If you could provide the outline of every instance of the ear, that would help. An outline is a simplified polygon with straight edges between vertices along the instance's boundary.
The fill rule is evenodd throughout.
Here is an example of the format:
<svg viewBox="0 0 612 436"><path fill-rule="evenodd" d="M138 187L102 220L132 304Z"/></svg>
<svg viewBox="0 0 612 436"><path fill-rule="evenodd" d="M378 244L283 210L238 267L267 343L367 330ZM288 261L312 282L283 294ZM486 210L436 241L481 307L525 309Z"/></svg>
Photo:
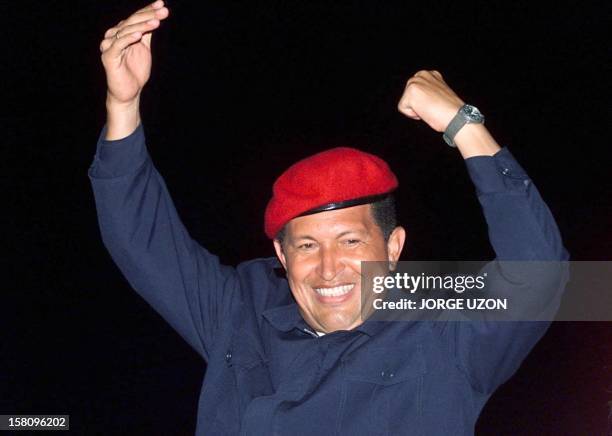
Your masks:
<svg viewBox="0 0 612 436"><path fill-rule="evenodd" d="M388 239L387 244L388 259L391 264L394 264L398 261L404 245L406 234L405 230L402 226L397 226L392 232Z"/></svg>
<svg viewBox="0 0 612 436"><path fill-rule="evenodd" d="M273 244L278 258L282 264L285 270L287 270L285 253L284 252L282 245L278 239L274 239Z"/></svg>

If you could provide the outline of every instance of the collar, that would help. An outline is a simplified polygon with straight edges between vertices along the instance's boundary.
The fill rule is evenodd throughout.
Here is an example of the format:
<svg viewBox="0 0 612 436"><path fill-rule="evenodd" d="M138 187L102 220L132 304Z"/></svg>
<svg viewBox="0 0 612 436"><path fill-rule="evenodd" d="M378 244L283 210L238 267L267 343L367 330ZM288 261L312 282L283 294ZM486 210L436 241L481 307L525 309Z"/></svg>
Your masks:
<svg viewBox="0 0 612 436"><path fill-rule="evenodd" d="M299 312L299 308L295 302L286 305L272 308L267 310L262 313L263 317L267 319L270 324L279 331L287 332L292 330L295 328L305 327L306 324Z"/></svg>
<svg viewBox="0 0 612 436"><path fill-rule="evenodd" d="M275 329L284 332L288 332L294 329L302 329L309 326L304 320L300 313L297 303L293 302L287 305L272 308L265 311L262 314ZM369 336L374 336L384 328L389 323L386 321L381 321L367 320L353 330L364 333Z"/></svg>

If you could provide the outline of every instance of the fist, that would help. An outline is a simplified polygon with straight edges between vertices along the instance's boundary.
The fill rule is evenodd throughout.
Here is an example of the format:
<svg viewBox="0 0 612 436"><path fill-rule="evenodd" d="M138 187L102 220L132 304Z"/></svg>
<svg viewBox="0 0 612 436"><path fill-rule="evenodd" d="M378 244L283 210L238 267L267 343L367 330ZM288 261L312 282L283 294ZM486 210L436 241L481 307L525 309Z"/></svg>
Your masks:
<svg viewBox="0 0 612 436"><path fill-rule="evenodd" d="M418 72L408 80L402 96L398 104L398 110L403 114L410 118L417 120L422 120L437 132L444 132L450 122L464 103L446 83L441 74L437 71L427 71L423 70Z"/></svg>

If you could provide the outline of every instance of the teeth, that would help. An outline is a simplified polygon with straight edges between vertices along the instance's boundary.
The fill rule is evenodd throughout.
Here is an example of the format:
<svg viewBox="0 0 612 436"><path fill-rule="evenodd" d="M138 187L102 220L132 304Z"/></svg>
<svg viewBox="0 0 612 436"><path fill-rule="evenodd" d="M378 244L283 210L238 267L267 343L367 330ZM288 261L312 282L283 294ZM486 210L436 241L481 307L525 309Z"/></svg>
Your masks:
<svg viewBox="0 0 612 436"><path fill-rule="evenodd" d="M354 284L345 285L331 288L315 288L315 291L319 294L326 297L334 297L343 295L349 292L354 286Z"/></svg>

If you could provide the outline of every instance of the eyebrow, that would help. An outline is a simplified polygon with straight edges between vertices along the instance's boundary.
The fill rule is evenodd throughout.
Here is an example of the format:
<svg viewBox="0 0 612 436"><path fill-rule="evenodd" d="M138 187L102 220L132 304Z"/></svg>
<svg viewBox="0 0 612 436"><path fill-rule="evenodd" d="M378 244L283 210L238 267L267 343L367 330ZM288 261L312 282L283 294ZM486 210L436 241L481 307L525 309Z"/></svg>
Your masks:
<svg viewBox="0 0 612 436"><path fill-rule="evenodd" d="M356 233L354 234L365 235L367 232L364 230L347 230L340 233L336 236L336 239L338 239L349 234ZM318 241L313 236L307 235L304 235L293 238L296 241L303 240L307 240Z"/></svg>

